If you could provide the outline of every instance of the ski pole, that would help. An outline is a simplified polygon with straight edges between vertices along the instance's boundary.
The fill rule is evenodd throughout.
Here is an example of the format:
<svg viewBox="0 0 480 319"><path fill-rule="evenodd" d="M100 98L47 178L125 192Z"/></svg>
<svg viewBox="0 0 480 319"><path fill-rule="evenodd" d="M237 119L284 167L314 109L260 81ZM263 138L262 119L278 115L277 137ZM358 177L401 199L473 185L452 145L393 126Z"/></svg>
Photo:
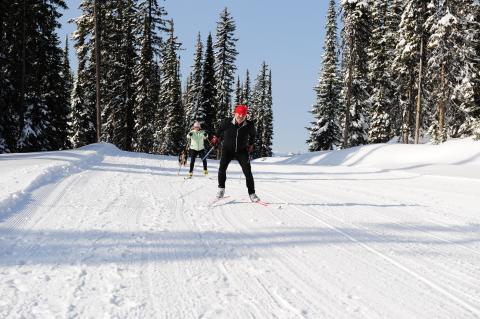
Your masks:
<svg viewBox="0 0 480 319"><path fill-rule="evenodd" d="M211 152L215 147L213 145L210 149L205 155L202 159L202 161L206 159Z"/></svg>

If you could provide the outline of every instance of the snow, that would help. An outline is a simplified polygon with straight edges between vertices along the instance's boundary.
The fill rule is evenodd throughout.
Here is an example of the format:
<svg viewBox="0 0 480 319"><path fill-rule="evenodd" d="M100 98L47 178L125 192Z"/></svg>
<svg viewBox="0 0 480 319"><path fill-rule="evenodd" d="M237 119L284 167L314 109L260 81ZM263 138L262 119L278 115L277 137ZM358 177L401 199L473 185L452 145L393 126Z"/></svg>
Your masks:
<svg viewBox="0 0 480 319"><path fill-rule="evenodd" d="M186 169L178 176L177 158L125 152L103 143L69 151L0 155L0 317L5 318L395 318L480 318L480 217L478 205L480 192L480 142L462 138L437 145L377 144L341 150L255 160L252 164L258 194L269 206L249 203L243 176L237 162L230 163L226 188L229 197L215 205L208 206L216 190L217 161L209 161L210 179L203 176L198 162L192 180L184 180Z"/></svg>

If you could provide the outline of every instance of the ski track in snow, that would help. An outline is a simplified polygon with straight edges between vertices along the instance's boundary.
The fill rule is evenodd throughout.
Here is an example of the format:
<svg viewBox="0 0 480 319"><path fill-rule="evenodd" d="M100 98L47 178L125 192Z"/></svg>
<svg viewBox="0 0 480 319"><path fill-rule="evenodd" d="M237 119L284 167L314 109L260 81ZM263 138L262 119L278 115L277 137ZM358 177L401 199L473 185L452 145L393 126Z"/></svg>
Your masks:
<svg viewBox="0 0 480 319"><path fill-rule="evenodd" d="M478 180L423 175L406 172L319 166L253 164L257 192L270 206L249 203L244 180L234 162L229 169L227 192L230 198L216 205L208 205L216 190L216 181L199 175L187 180L177 174L176 159L108 150L63 173L48 173L56 178L39 177L22 194L11 207L0 222L0 318L387 318L480 318L480 217L473 211L478 201ZM209 163L213 175L218 163Z"/></svg>

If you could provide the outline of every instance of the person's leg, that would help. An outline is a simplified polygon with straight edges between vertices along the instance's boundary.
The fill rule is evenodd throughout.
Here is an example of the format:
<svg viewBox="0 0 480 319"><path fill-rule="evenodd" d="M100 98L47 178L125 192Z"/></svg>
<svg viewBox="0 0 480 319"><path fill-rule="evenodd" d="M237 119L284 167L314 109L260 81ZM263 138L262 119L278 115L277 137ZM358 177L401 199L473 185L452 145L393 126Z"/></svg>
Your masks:
<svg viewBox="0 0 480 319"><path fill-rule="evenodd" d="M245 152L242 152L236 153L236 157L241 167L246 179L246 184L248 191L249 194L254 194L255 192L254 181L253 176L251 171L251 167L248 154L245 150Z"/></svg>
<svg viewBox="0 0 480 319"><path fill-rule="evenodd" d="M220 162L218 172L218 187L221 188L225 188L226 175L226 171L229 164L232 158L230 154L224 150L223 149L222 155L220 159Z"/></svg>
<svg viewBox="0 0 480 319"><path fill-rule="evenodd" d="M192 173L193 171L195 160L195 159L197 155L197 151L196 151L192 149L190 149L190 155L191 159L190 166L190 171L188 172Z"/></svg>

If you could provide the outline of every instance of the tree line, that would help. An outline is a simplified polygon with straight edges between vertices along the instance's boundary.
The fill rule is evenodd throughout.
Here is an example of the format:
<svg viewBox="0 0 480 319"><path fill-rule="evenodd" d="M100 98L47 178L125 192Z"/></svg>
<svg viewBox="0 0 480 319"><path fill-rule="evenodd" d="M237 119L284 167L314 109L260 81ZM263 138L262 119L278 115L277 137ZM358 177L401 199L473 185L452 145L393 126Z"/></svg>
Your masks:
<svg viewBox="0 0 480 319"><path fill-rule="evenodd" d="M96 112L96 73L97 69L95 40L99 42L99 99L101 107L101 141L113 143L122 150L171 155L178 155L186 145L186 134L195 120L199 121L207 132L214 134L220 121L232 114L234 103L247 104L259 130L255 150L255 157L270 156L273 132L272 125L271 71L264 61L252 89L248 71L244 80L237 79L237 90L234 89L237 56L234 20L226 8L221 12L214 39L210 33L204 43L198 33L192 69L186 80L186 85L182 88L179 51L183 45L177 39L173 19L168 19L166 10L155 0L97 1L97 32L95 32L95 0L83 0L80 5L82 15L70 22L77 24L72 37L78 60L78 66L74 76L71 72L68 57L68 38L62 51L57 33L60 10L68 8L63 0L51 0L41 1L12 1L7 5L2 0L0 27L0 153L57 150L80 147L97 141Z"/></svg>
<svg viewBox="0 0 480 319"><path fill-rule="evenodd" d="M341 0L338 12L335 0L330 0L327 16L326 33L320 76L315 88L316 100L311 110L314 120L308 128L310 135L307 141L310 151L327 150L350 147L370 143L384 143L394 139L404 143L417 143L430 140L434 143L441 143L450 138L469 137L480 138L480 2L473 0ZM337 20L339 13L343 22L339 42Z"/></svg>

